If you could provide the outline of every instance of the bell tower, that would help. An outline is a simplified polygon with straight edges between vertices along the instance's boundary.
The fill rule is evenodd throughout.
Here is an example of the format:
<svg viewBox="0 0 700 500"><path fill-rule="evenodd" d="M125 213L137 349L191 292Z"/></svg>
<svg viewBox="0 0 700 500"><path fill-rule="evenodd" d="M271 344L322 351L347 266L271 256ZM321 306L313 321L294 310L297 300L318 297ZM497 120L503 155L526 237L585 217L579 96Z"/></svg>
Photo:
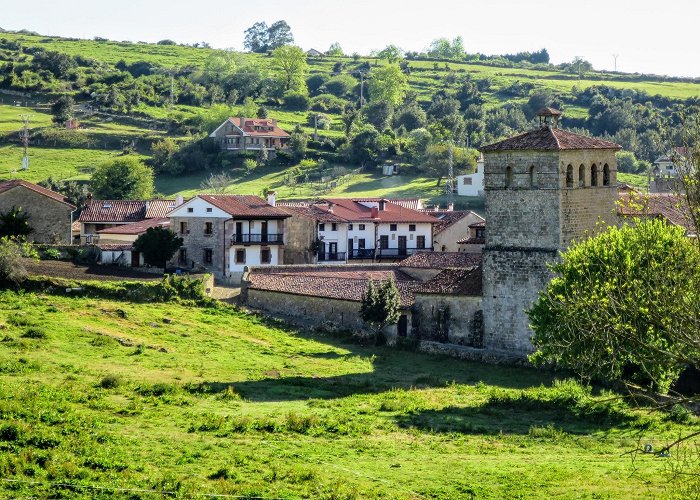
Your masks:
<svg viewBox="0 0 700 500"><path fill-rule="evenodd" d="M617 192L615 152L621 148L617 144L568 132L559 128L560 110L545 108L538 112L539 128L484 147L484 159L486 222L486 243L483 254L483 285L484 347L524 355L532 350L527 316L525 312L537 298L539 291L545 288L552 276L547 266L574 241L583 239L597 231L599 222L613 222Z"/></svg>

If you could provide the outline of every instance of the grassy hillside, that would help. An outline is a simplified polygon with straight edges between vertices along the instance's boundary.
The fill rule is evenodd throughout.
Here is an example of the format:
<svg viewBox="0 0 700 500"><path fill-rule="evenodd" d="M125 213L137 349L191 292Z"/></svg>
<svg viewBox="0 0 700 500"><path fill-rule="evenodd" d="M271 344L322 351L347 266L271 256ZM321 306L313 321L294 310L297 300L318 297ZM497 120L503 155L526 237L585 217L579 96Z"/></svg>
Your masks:
<svg viewBox="0 0 700 500"><path fill-rule="evenodd" d="M148 158L153 141L169 136L179 141L186 140L189 132L181 123L208 112L207 108L184 104L172 106L142 102L134 103L129 112L106 112L79 116L83 129L74 133L77 144L57 146L49 141L33 140L30 153L31 167L28 172L15 172L21 156L16 133L21 126L19 114L31 113L33 130L49 127L51 120L47 104L65 88L82 88L104 71L103 64L148 62L157 66L156 73L169 69L178 69L190 74L203 67L212 50L185 46L71 39L15 33L1 33L0 38L20 43L26 52L24 64L30 64L32 49L40 48L94 61L85 63L74 76L75 82L53 80L50 84L51 94L33 91L22 97L0 92L0 132L5 138L0 144L0 180L17 176L37 182L51 176L61 179L88 179L90 168L115 155L121 154L122 146L133 143L137 152ZM530 67L499 67L480 62L408 60L408 82L419 103L427 109L438 91L455 91L458 80L466 76L478 84L486 113L506 104L524 104L529 93L542 89L551 89L564 104L565 115L580 127L589 116L588 104L582 104L579 92L593 86L602 86L659 96L674 103L700 95L700 83L620 73L589 71L580 80L577 75L549 67L538 69ZM267 187L277 188L283 196L308 196L320 193L371 196L382 194L394 196L420 196L438 202L442 201L442 191L434 187L435 182L418 171L404 171L402 176L388 179L381 176L378 169L326 186L311 184L292 189L284 181L287 174L284 167L277 166L243 178L233 171L235 181L227 188L230 193L258 192ZM164 194L191 194L199 190L201 182L211 172L201 170L177 176L160 175L157 181L158 190ZM342 64L345 73L367 63L371 69L388 63L384 60L363 57L357 58L309 58L309 74L332 76L336 64ZM309 135L313 129L309 125L309 112L291 112L261 97L257 104L266 104L270 117L277 119L282 127L289 131L298 126ZM329 112L330 128L319 132L322 137L337 141L345 140L345 128L340 114ZM253 63L268 77L272 57L259 54L238 54L238 66ZM636 138L628 134L634 144L652 144L654 138ZM641 186L647 185L640 177L628 176L625 181ZM170 84L158 89L158 98L167 99ZM17 98L32 104L29 109L12 105ZM230 107L230 114L242 114L242 105ZM10 58L0 63L0 69L10 68ZM93 99L86 94L80 96L80 100ZM514 87L527 89L513 92ZM527 126L520 122L518 130ZM353 169L359 165L344 165Z"/></svg>
<svg viewBox="0 0 700 500"><path fill-rule="evenodd" d="M654 413L634 411L607 393L590 393L571 381L556 380L550 374L527 369L483 365L387 348L367 348L338 337L291 330L282 323L262 323L258 318L226 308L206 309L169 304L138 305L121 302L3 292L0 296L0 323L3 329L0 358L0 495L50 497L150 497L146 492L126 493L132 489L157 490L188 498L202 493L287 498L497 498L510 497L645 498L665 492L664 460L640 455L635 462L624 453L642 442L659 446L686 429Z"/></svg>

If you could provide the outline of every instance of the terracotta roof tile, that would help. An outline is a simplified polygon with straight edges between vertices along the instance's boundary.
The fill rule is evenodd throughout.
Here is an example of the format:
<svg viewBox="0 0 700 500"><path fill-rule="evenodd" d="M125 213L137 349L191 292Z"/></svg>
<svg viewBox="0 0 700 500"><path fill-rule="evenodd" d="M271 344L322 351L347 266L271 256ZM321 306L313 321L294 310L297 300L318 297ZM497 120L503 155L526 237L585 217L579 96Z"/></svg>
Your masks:
<svg viewBox="0 0 700 500"><path fill-rule="evenodd" d="M277 137L286 138L291 136L289 134L278 126L275 120L271 119L242 118L243 122L241 125L241 118L231 117L228 119L237 127L241 128L245 133L247 135L255 137ZM261 127L264 130L260 130Z"/></svg>
<svg viewBox="0 0 700 500"><path fill-rule="evenodd" d="M7 180L9 181L0 182L0 193L5 192L16 187L20 186L31 190L55 200L75 209L76 207L67 201L67 198L61 194L32 183L19 179Z"/></svg>
<svg viewBox="0 0 700 500"><path fill-rule="evenodd" d="M472 296L478 297L482 295L482 277L481 266L471 269L446 269L432 279L416 288L414 293Z"/></svg>
<svg viewBox="0 0 700 500"><path fill-rule="evenodd" d="M333 214L352 222L370 222L372 221L390 223L436 223L435 218L427 214L397 204L390 200L384 200L384 210L378 210L376 219L372 217L372 209L369 207L359 202L362 201L379 201L382 199L326 198L322 201L333 203Z"/></svg>
<svg viewBox="0 0 700 500"><path fill-rule="evenodd" d="M684 227L689 234L697 234L697 230L694 226L686 204L678 195L665 193L655 193L643 194L635 192L619 192L618 214L624 217L643 217L662 218L666 220L671 224Z"/></svg>
<svg viewBox="0 0 700 500"><path fill-rule="evenodd" d="M109 251L126 251L133 250L132 244L98 244L97 246L100 250Z"/></svg>
<svg viewBox="0 0 700 500"><path fill-rule="evenodd" d="M437 234L447 229L455 223L464 218L472 214L478 217L481 217L471 211L467 210L468 211L437 211L425 212L437 218L439 222L434 227L434 233ZM472 225L468 226L472 228Z"/></svg>
<svg viewBox="0 0 700 500"><path fill-rule="evenodd" d="M461 252L419 252L401 261L397 265L401 267L436 269L461 268L472 268L481 264L481 255Z"/></svg>
<svg viewBox="0 0 700 500"><path fill-rule="evenodd" d="M322 223L343 222L347 222L346 220L334 214L320 208L314 205L308 206L296 206L282 205L278 204L277 206L293 215L295 214L303 216Z"/></svg>
<svg viewBox="0 0 700 500"><path fill-rule="evenodd" d="M81 222L102 222L123 223L136 222L145 219L146 211L146 202L143 200L90 200L86 206L82 211L78 220Z"/></svg>
<svg viewBox="0 0 700 500"><path fill-rule="evenodd" d="M169 227L169 219L164 217L158 217L151 219L147 219L130 224L121 225L97 231L99 235L112 234L138 235L146 232L147 229L154 227Z"/></svg>
<svg viewBox="0 0 700 500"><path fill-rule="evenodd" d="M233 217L244 217L253 218L257 217L264 218L286 218L291 216L289 213L281 208L273 207L260 197L252 195L197 195L202 199L208 202L227 213Z"/></svg>
<svg viewBox="0 0 700 500"><path fill-rule="evenodd" d="M568 150L591 149L601 149L618 150L622 147L615 143L581 135L566 131L562 129L546 126L482 147L481 151L486 152L516 150Z"/></svg>
<svg viewBox="0 0 700 500"><path fill-rule="evenodd" d="M414 289L418 283L399 270L394 266L388 265L378 266L371 266L286 266L278 266L271 268L253 268L248 275L248 285L250 289L263 290L291 294L360 302L363 294L366 290L370 279L379 283L393 278L398 288L402 307L410 307L414 302Z"/></svg>
<svg viewBox="0 0 700 500"><path fill-rule="evenodd" d="M461 245L464 244L485 244L485 238L469 237L461 239L456 242Z"/></svg>

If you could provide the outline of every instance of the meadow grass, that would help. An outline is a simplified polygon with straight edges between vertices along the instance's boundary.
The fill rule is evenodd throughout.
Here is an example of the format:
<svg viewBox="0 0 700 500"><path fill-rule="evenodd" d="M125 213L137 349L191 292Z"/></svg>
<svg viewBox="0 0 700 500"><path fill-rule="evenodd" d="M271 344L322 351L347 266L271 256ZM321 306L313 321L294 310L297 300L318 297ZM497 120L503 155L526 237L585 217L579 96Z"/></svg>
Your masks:
<svg viewBox="0 0 700 500"><path fill-rule="evenodd" d="M658 446L698 423L681 426L658 414L630 409L624 402L549 373L523 368L485 365L388 348L362 347L347 337L302 331L227 307L201 308L163 303L140 305L126 302L5 292L0 294L0 416L0 476L17 482L0 482L1 496L159 498L159 494L118 492L115 488L157 490L169 496L192 497L205 493L277 498L514 498L560 496L568 498L642 498L667 493L663 460L641 455L634 461L623 453L635 447L640 439Z"/></svg>

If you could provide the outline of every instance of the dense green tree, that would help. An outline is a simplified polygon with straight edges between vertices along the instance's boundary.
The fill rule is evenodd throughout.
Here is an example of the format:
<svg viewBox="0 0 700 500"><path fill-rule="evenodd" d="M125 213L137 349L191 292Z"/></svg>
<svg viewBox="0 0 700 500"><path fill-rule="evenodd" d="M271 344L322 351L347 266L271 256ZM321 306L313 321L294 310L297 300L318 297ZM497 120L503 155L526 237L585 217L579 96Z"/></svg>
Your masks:
<svg viewBox="0 0 700 500"><path fill-rule="evenodd" d="M368 287L363 294L360 309L360 316L362 320L371 325L374 331L375 341L378 345L384 343L383 331L386 326L396 324L400 317L400 297L398 289L393 279L390 279L381 284L377 284L372 280L368 283Z"/></svg>
<svg viewBox="0 0 700 500"><path fill-rule="evenodd" d="M66 95L62 95L51 105L52 121L56 124L61 125L74 117L74 110L75 102L72 96Z"/></svg>
<svg viewBox="0 0 700 500"><path fill-rule="evenodd" d="M41 50L34 53L32 61L32 66L40 70L47 70L56 78L67 78L70 70L74 69L77 65L74 59L69 55L65 53L56 51L49 51Z"/></svg>
<svg viewBox="0 0 700 500"><path fill-rule="evenodd" d="M433 40L428 50L428 55L433 58L444 59L456 59L460 60L464 58L465 52L463 37L459 36L451 40L444 38Z"/></svg>
<svg viewBox="0 0 700 500"><path fill-rule="evenodd" d="M571 369L588 378L633 382L654 390L666 391L686 366L700 367L700 251L686 236L683 228L670 225L660 219L649 219L619 228L611 227L603 233L571 246L552 267L554 278L528 312L534 335L531 339L536 350L530 359L537 364L551 363Z"/></svg>
<svg viewBox="0 0 700 500"><path fill-rule="evenodd" d="M395 63L404 56L404 51L400 48L393 44L387 46L383 49L377 53L377 57L381 59L385 59L391 64Z"/></svg>
<svg viewBox="0 0 700 500"><path fill-rule="evenodd" d="M545 107L552 107L561 110L563 109L563 102L549 89L544 88L534 91L530 96L527 102L523 106L523 110L526 117L529 120L533 119L538 111Z"/></svg>
<svg viewBox="0 0 700 500"><path fill-rule="evenodd" d="M406 131L411 131L425 126L427 122L427 116L424 110L416 103L412 102L401 107L394 113L393 126L398 129L403 126Z"/></svg>
<svg viewBox="0 0 700 500"><path fill-rule="evenodd" d="M390 64L372 70L368 87L369 87L370 100L375 101L385 101L395 107L402 103L408 89L408 82L406 77L397 65Z"/></svg>
<svg viewBox="0 0 700 500"><path fill-rule="evenodd" d="M30 217L29 214L20 207L13 206L11 209L4 213L0 213L0 238L10 237L11 238L24 238L34 231L29 222Z"/></svg>
<svg viewBox="0 0 700 500"><path fill-rule="evenodd" d="M25 265L25 259L30 258L36 260L38 259L38 254L32 244L13 238L5 236L0 239L0 283L9 284L17 284L22 282L27 278L28 274Z"/></svg>
<svg viewBox="0 0 700 500"><path fill-rule="evenodd" d="M290 91L284 94L284 107L289 110L294 111L306 111L310 108L311 102L310 98L306 93Z"/></svg>
<svg viewBox="0 0 700 500"><path fill-rule="evenodd" d="M342 97L349 93L357 86L358 82L354 77L346 74L342 74L334 77L326 81L321 90L324 93L329 93L338 97Z"/></svg>
<svg viewBox="0 0 700 500"><path fill-rule="evenodd" d="M437 119L441 119L450 115L457 114L460 109L460 105L459 101L453 98L440 95L434 97L427 113L430 118Z"/></svg>
<svg viewBox="0 0 700 500"><path fill-rule="evenodd" d="M391 121L393 113L393 109L390 103L386 101L374 101L362 108L362 114L367 122L376 128L377 130L382 131L388 127Z"/></svg>
<svg viewBox="0 0 700 500"><path fill-rule="evenodd" d="M354 124L350 137L345 146L344 152L347 159L352 162L358 163L363 167L368 163L376 160L379 149L378 139L380 135L376 128L369 124L360 125Z"/></svg>
<svg viewBox="0 0 700 500"><path fill-rule="evenodd" d="M244 31L244 48L251 52L260 53L264 53L268 51L269 35L269 28L266 22L257 22Z"/></svg>
<svg viewBox="0 0 700 500"><path fill-rule="evenodd" d="M86 183L73 181L57 180L52 177L38 183L41 186L61 194L66 197L67 201L79 208L84 207L89 194L89 189Z"/></svg>
<svg viewBox="0 0 700 500"><path fill-rule="evenodd" d="M336 57L343 57L344 55L343 51L339 43L335 42L330 45L330 46L326 53L327 56Z"/></svg>
<svg viewBox="0 0 700 500"><path fill-rule="evenodd" d="M268 30L267 45L268 45L267 50L273 50L280 47L294 44L294 38L290 27L287 22L282 19L271 24Z"/></svg>
<svg viewBox="0 0 700 500"><path fill-rule="evenodd" d="M165 268L168 261L172 258L183 243L183 239L179 237L169 229L162 227L153 227L147 229L145 233L141 234L136 240L133 245L135 251L139 252L143 255L145 263L155 267Z"/></svg>
<svg viewBox="0 0 700 500"><path fill-rule="evenodd" d="M279 74L284 85L284 91L298 91L302 90L306 91L305 80L306 74L308 70L306 55L300 47L295 46L285 45L277 48L273 50L272 55L273 59L272 64L273 69Z"/></svg>
<svg viewBox="0 0 700 500"><path fill-rule="evenodd" d="M444 142L428 145L421 157L420 164L420 168L430 176L436 179L438 187L443 178L448 175L448 167L451 154L452 160L454 175L473 172L476 165L476 156L479 154L472 150L454 146Z"/></svg>
<svg viewBox="0 0 700 500"><path fill-rule="evenodd" d="M96 198L117 200L124 199L148 199L152 197L154 189L154 171L135 156L123 156L98 166L92 175L90 185Z"/></svg>
<svg viewBox="0 0 700 500"><path fill-rule="evenodd" d="M294 161L297 162L301 161L305 156L307 151L308 139L304 133L300 131L294 131L290 136L289 146L289 150L291 154Z"/></svg>

